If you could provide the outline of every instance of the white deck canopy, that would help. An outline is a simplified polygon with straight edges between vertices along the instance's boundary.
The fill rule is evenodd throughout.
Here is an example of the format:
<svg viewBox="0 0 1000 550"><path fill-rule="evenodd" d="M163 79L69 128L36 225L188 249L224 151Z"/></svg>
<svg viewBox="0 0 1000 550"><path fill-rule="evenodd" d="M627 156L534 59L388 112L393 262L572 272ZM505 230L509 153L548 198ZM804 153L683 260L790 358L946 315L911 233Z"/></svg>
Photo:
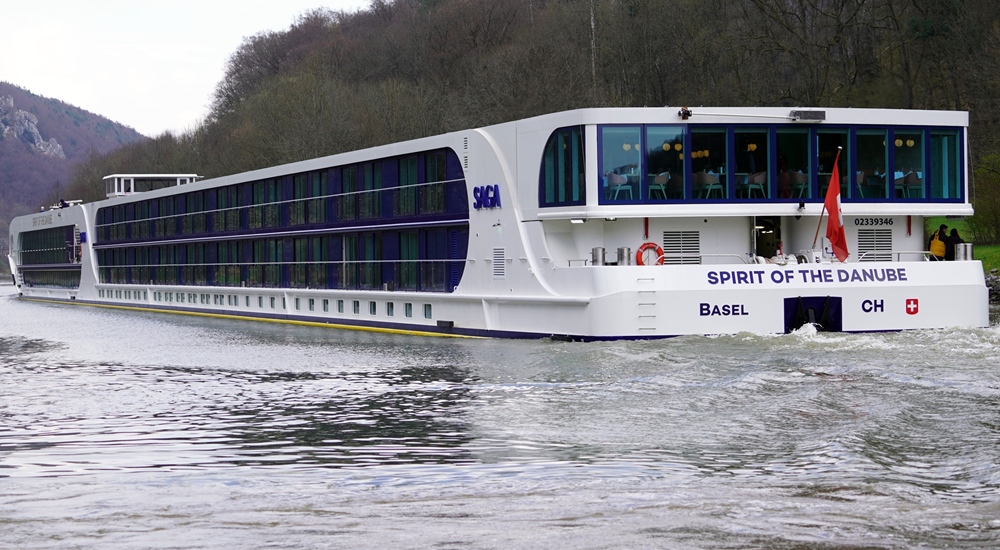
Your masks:
<svg viewBox="0 0 1000 550"><path fill-rule="evenodd" d="M141 192L192 183L203 176L195 174L113 174L104 177L106 196L110 198Z"/></svg>

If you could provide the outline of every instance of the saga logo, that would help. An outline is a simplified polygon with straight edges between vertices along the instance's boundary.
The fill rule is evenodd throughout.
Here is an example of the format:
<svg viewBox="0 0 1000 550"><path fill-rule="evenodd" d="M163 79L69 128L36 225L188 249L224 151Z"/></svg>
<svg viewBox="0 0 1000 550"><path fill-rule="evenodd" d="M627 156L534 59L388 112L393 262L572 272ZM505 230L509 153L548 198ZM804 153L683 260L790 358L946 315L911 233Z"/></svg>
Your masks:
<svg viewBox="0 0 1000 550"><path fill-rule="evenodd" d="M480 186L473 188L473 207L477 210L485 208L501 208L500 192L500 188L499 184L490 185Z"/></svg>

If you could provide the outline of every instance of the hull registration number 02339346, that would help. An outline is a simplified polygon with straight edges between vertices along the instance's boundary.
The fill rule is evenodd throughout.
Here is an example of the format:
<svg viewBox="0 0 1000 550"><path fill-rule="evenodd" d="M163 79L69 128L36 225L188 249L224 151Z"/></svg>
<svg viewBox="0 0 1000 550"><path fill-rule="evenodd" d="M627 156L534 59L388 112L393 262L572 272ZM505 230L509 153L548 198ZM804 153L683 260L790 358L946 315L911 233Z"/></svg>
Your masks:
<svg viewBox="0 0 1000 550"><path fill-rule="evenodd" d="M892 226L894 218L889 217L859 217L854 219L854 226Z"/></svg>

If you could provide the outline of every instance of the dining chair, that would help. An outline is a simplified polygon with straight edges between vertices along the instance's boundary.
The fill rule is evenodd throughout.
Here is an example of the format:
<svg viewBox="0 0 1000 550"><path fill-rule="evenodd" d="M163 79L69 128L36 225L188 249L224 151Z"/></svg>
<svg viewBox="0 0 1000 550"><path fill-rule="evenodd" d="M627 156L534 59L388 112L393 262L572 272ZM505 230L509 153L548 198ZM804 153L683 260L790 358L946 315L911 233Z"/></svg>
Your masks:
<svg viewBox="0 0 1000 550"><path fill-rule="evenodd" d="M910 171L903 178L903 183L905 196L912 198L923 198L923 184L922 180L917 172Z"/></svg>
<svg viewBox="0 0 1000 550"><path fill-rule="evenodd" d="M659 198L666 199L667 195L666 188L667 184L670 179L670 172L662 172L654 177L649 186L649 198L654 199L654 193L659 195Z"/></svg>
<svg viewBox="0 0 1000 550"><path fill-rule="evenodd" d="M809 185L809 175L800 171L793 171L789 173L793 193L799 198L803 198L807 196Z"/></svg>
<svg viewBox="0 0 1000 550"><path fill-rule="evenodd" d="M701 198L710 198L715 191L719 192L721 198L722 191L719 174L708 172L694 172L695 193Z"/></svg>
<svg viewBox="0 0 1000 550"><path fill-rule="evenodd" d="M667 197L671 199L681 199L685 198L684 179L683 177L673 177L668 174L669 177L667 183Z"/></svg>
<svg viewBox="0 0 1000 550"><path fill-rule="evenodd" d="M632 199L632 191L631 186L628 185L628 177L613 172L609 174L609 183L611 187L613 200L617 200L620 192L625 191L628 195L628 199Z"/></svg>
<svg viewBox="0 0 1000 550"><path fill-rule="evenodd" d="M767 171L757 172L749 175L748 177L747 198L753 198L755 190L760 196L760 198L766 198L767 196L766 190L767 178Z"/></svg>

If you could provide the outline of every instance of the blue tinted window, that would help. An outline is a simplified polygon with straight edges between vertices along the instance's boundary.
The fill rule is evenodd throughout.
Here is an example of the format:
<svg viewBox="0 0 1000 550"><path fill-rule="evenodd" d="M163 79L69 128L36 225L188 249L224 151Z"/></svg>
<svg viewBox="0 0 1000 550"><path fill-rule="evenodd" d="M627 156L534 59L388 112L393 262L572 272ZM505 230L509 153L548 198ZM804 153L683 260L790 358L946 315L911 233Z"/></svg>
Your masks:
<svg viewBox="0 0 1000 550"><path fill-rule="evenodd" d="M585 165L583 131L582 126L557 129L550 137L545 147L542 162L540 180L539 203L541 207L585 204L586 199L585 190Z"/></svg>

